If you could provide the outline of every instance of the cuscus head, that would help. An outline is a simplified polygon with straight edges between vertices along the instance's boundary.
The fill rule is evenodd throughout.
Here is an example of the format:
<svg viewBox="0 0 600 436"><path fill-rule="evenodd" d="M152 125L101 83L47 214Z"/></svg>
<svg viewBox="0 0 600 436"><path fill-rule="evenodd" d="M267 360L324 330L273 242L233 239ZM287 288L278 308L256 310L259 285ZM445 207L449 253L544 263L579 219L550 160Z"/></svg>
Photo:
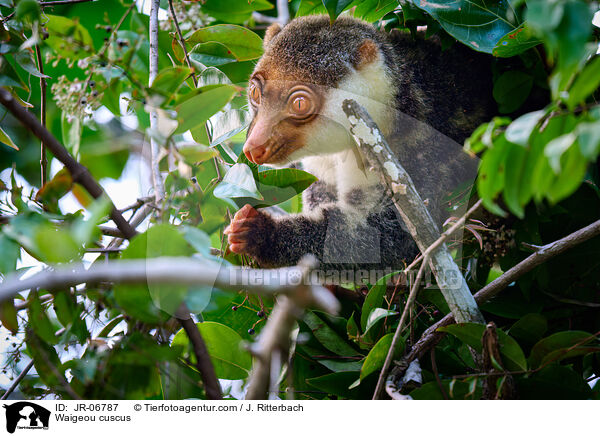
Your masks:
<svg viewBox="0 0 600 436"><path fill-rule="evenodd" d="M355 99L366 108L385 133L390 125L395 95L392 69L395 61L393 51L385 35L375 30L370 24L348 17L340 17L332 24L327 16L299 17L284 27L274 24L268 28L264 40L264 53L249 80L248 97L253 116L243 151L250 160L261 165L282 166L309 156L340 152L353 145L348 130L349 125L341 109L343 100L349 98Z"/></svg>

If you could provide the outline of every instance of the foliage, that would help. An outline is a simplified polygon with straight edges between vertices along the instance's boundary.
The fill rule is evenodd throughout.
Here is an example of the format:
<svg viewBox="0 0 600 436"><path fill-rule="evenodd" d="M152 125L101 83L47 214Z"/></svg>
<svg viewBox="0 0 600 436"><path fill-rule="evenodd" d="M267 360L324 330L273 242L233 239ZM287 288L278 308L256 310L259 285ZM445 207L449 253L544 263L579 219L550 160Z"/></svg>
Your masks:
<svg viewBox="0 0 600 436"><path fill-rule="evenodd" d="M255 11L275 17L274 0L172 2L186 41L180 41L172 19L162 20L159 35L159 74L148 86L149 19L128 0L110 0L42 8L36 0L0 0L0 84L38 115L42 101L39 81L47 82L46 126L98 180L126 178L125 167L143 156L144 137L160 143L166 195L161 216L152 217L149 228L119 250L96 254L109 240L99 225L109 223L107 201L93 199L62 169L40 186L39 141L1 108L0 148L0 276L25 273L33 266L162 256L193 256L217 264L250 265L249 259L226 252L223 231L233 212L248 202L257 208L278 205L290 213L301 210L300 195L316 178L296 168L269 170L250 163L241 152L248 120L245 85L255 61L261 56L263 30L255 21ZM499 215L512 214L512 233L491 235L497 240L511 239L494 265L483 261L490 251L478 234L464 249L460 261L472 290L477 290L530 254L521 244L544 245L588 224L600 216L599 163L600 133L598 29L592 26L594 4L581 0L428 0L291 0L292 17L322 12L334 20L341 14L352 14L384 30L417 32L417 27L427 25L427 37L439 38L444 46L460 43L494 57L494 95L501 115L478 127L464 147L481 158L476 190L489 211ZM246 381L253 361L243 345L261 331L274 303L240 292L234 295L213 288L144 284L99 285L64 289L39 289L0 305L0 321L13 346L5 352L5 369L13 376L32 358L36 369L18 387L25 398L60 397L150 399L205 398L187 336L169 318L182 301L195 313L219 378ZM596 238L533 270L482 307L485 317L497 323L503 371L512 372L520 398L598 398L600 390L586 382L600 377L600 291L600 243ZM292 375L297 398L371 398L408 292L401 284L390 292L384 279L356 291L360 301L344 301L339 317L312 310L299 322ZM445 327L446 336L435 348L435 365L423 358L423 385L408 392L416 399L480 399L485 376L478 375L468 347L480 349L484 325L466 324ZM430 285L419 294L411 328L404 332L396 357L449 309L437 289ZM150 128L149 111L158 111L158 127ZM534 106L541 94L545 104ZM65 207L68 198L77 208Z"/></svg>

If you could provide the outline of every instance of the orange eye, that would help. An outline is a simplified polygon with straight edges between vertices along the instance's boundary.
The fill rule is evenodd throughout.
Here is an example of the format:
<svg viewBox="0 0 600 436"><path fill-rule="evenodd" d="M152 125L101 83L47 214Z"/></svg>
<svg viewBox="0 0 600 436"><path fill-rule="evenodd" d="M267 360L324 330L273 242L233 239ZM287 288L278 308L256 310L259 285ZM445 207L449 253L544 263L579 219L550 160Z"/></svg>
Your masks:
<svg viewBox="0 0 600 436"><path fill-rule="evenodd" d="M293 103L293 107L294 111L298 114L303 114L307 111L308 107L308 103L306 99L303 97L298 97L294 99Z"/></svg>
<svg viewBox="0 0 600 436"><path fill-rule="evenodd" d="M305 92L298 92L297 95L293 96L290 101L290 111L293 116L298 117L305 117L313 112L313 102L310 95Z"/></svg>
<svg viewBox="0 0 600 436"><path fill-rule="evenodd" d="M249 91L250 95L250 98L255 105L259 105L261 100L261 94L260 90L256 84L252 84Z"/></svg>

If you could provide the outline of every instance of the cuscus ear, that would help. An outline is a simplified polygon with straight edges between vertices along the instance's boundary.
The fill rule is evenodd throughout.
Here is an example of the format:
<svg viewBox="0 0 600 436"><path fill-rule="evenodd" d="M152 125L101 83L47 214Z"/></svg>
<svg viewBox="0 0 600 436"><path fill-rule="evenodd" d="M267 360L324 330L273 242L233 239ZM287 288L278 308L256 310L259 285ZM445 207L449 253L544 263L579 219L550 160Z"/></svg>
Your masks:
<svg viewBox="0 0 600 436"><path fill-rule="evenodd" d="M283 29L279 23L273 23L267 28L263 42L263 47L266 48L274 37Z"/></svg>
<svg viewBox="0 0 600 436"><path fill-rule="evenodd" d="M359 70L372 63L378 59L380 55L379 47L372 39L367 39L362 42L358 48L355 59L354 63L354 67Z"/></svg>

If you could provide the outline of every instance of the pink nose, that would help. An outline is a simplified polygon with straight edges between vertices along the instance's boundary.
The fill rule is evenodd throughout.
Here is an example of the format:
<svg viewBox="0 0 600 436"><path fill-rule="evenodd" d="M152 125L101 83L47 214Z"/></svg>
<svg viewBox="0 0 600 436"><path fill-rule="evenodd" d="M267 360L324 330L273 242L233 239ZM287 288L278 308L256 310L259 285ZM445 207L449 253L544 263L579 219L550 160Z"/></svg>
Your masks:
<svg viewBox="0 0 600 436"><path fill-rule="evenodd" d="M267 151L266 147L262 146L263 145L253 146L247 142L244 146L243 151L247 158L252 162L257 164L261 164L265 162L267 158Z"/></svg>

